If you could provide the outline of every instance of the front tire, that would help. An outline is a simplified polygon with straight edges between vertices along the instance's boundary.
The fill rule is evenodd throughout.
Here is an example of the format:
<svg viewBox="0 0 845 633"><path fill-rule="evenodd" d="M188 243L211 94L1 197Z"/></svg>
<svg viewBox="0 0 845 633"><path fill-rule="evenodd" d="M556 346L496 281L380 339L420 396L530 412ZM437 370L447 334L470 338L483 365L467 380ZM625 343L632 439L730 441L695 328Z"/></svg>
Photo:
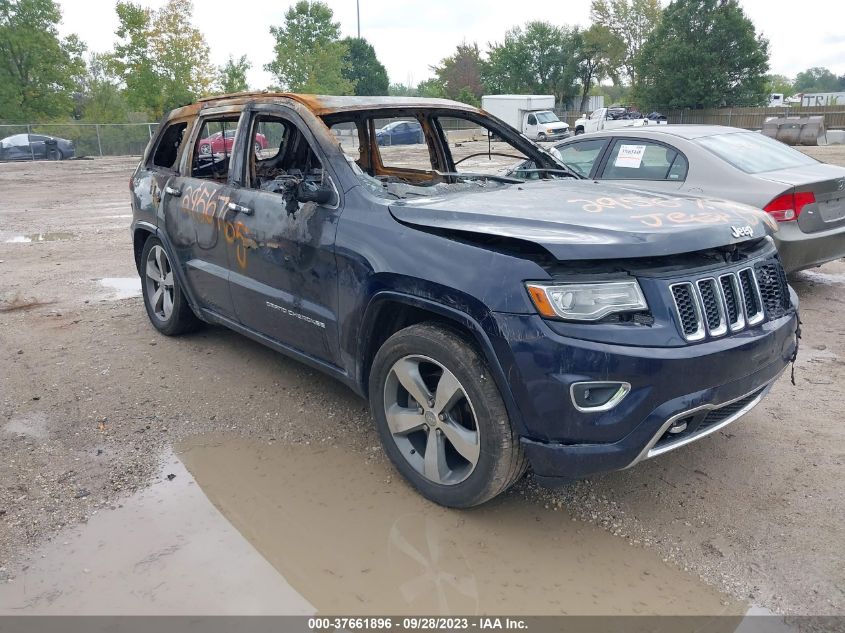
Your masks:
<svg viewBox="0 0 845 633"><path fill-rule="evenodd" d="M575 130L575 136L584 134L585 131L583 127L577 127Z"/></svg>
<svg viewBox="0 0 845 633"><path fill-rule="evenodd" d="M389 338L376 354L370 374L369 391L371 409L383 447L396 468L424 497L444 506L463 508L479 505L505 491L524 474L527 464L517 435L512 428L504 402L484 360L461 336L437 324L420 324L403 329Z"/></svg>
<svg viewBox="0 0 845 633"><path fill-rule="evenodd" d="M200 322L194 314L179 284L169 258L160 240L150 237L145 244L141 258L142 293L147 314L153 326L164 335L173 336L196 330Z"/></svg>
<svg viewBox="0 0 845 633"><path fill-rule="evenodd" d="M61 151L57 149L50 149L47 153L47 159L53 161L58 161L63 159L63 155Z"/></svg>

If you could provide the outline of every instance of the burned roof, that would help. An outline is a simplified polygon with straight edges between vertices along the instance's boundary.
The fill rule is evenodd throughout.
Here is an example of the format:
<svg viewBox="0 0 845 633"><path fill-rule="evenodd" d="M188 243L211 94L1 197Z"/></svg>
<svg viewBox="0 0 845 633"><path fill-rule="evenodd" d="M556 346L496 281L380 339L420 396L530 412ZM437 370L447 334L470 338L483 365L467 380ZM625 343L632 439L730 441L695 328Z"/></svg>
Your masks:
<svg viewBox="0 0 845 633"><path fill-rule="evenodd" d="M323 115L339 112L362 110L419 108L448 108L475 111L476 109L466 104L446 99L411 97L377 96L338 96L259 91L261 92L245 92L210 96L200 99L195 103L176 110L171 116L192 114L203 108L233 106L256 101L279 102L290 100L298 102L309 109L316 115Z"/></svg>

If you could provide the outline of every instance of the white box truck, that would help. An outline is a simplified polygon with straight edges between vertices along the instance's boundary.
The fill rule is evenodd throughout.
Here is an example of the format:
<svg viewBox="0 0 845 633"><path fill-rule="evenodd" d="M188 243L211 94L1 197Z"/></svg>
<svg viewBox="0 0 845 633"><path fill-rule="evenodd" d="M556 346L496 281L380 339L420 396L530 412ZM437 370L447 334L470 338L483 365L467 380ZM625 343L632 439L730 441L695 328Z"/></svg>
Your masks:
<svg viewBox="0 0 845 633"><path fill-rule="evenodd" d="M560 121L553 111L555 104L555 97L551 95L483 95L482 100L482 109L505 122L532 140L545 141L557 140L568 137L570 133L568 124Z"/></svg>

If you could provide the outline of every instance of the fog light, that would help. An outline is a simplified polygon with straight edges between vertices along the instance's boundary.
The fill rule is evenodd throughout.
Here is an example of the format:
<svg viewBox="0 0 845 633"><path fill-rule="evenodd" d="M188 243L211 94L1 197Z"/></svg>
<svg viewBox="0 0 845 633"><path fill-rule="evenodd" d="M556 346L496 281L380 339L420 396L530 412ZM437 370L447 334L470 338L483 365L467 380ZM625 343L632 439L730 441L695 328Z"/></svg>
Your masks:
<svg viewBox="0 0 845 633"><path fill-rule="evenodd" d="M668 433L672 434L676 434L681 433L687 429L688 423L684 420L676 422L668 429Z"/></svg>
<svg viewBox="0 0 845 633"><path fill-rule="evenodd" d="M620 403L631 390L631 385L626 382L604 381L574 382L570 388L571 399L576 409L583 412L599 412L611 410Z"/></svg>

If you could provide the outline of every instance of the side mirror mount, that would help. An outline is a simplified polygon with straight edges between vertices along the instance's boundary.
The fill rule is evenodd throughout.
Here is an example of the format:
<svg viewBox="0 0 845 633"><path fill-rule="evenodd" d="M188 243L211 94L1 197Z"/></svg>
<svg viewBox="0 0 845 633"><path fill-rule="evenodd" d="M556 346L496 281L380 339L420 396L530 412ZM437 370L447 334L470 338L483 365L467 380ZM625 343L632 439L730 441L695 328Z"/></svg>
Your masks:
<svg viewBox="0 0 845 633"><path fill-rule="evenodd" d="M313 202L319 205L329 204L334 199L334 189L328 185L302 181L298 186L296 190L296 201L302 203Z"/></svg>

